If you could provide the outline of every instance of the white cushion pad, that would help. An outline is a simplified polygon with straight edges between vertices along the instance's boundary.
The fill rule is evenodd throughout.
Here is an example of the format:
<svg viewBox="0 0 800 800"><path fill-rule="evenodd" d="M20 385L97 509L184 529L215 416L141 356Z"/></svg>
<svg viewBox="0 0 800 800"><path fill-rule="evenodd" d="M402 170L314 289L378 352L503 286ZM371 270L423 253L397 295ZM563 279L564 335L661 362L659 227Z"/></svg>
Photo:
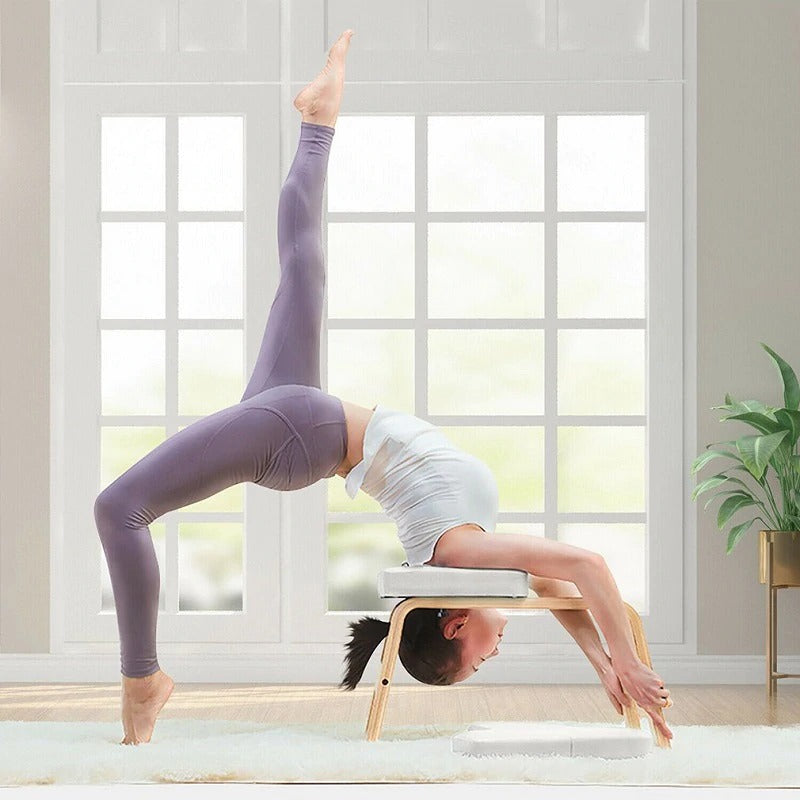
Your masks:
<svg viewBox="0 0 800 800"><path fill-rule="evenodd" d="M466 730L453 736L451 740L451 752L477 756L508 755L532 755L592 756L606 758L622 758L643 756L650 752L653 746L653 737L647 730L617 726L597 725L589 726L557 722L481 722L471 724Z"/></svg>
<svg viewBox="0 0 800 800"><path fill-rule="evenodd" d="M412 566L405 566L386 568L378 574L377 587L379 597L479 596L484 597L527 597L529 593L529 575L525 570L442 567L428 565Z"/></svg>

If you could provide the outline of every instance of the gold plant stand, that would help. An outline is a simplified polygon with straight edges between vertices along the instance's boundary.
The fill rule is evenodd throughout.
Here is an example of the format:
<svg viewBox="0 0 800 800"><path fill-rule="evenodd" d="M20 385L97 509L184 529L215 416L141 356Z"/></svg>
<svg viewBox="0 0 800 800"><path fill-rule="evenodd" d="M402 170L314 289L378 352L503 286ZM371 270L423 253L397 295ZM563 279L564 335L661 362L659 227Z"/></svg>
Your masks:
<svg viewBox="0 0 800 800"><path fill-rule="evenodd" d="M778 678L800 677L800 673L781 673L777 671L777 592L779 588L800 587L800 532L773 530L760 530L759 535L759 581L766 584L766 685L768 698L774 697L777 691L777 682Z"/></svg>

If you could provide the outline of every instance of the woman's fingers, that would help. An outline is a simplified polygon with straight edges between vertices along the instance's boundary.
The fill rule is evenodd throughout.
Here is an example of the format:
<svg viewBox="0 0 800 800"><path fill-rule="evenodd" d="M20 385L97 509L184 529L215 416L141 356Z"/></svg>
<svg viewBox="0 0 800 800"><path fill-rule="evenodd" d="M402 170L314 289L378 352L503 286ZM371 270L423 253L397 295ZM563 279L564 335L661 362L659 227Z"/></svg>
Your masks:
<svg viewBox="0 0 800 800"><path fill-rule="evenodd" d="M618 714L622 715L624 712L621 703L617 697L606 687L606 692L611 702Z"/></svg>
<svg viewBox="0 0 800 800"><path fill-rule="evenodd" d="M600 670L599 675L602 683L611 703L619 714L624 714L624 707L629 706L632 701L625 691L620 682L619 678L613 670Z"/></svg>
<svg viewBox="0 0 800 800"><path fill-rule="evenodd" d="M659 688L659 696L655 704L643 698L641 703L636 697L623 683L617 675L621 689L622 705L627 706L634 701L643 708L653 721L654 727L670 740L673 736L662 715L663 709L671 707L674 703L669 696L669 690ZM622 706L618 706L619 700L612 689L606 686L606 690L618 713L624 713ZM636 685L632 685L631 689L641 695Z"/></svg>
<svg viewBox="0 0 800 800"><path fill-rule="evenodd" d="M645 710L651 718L655 726L668 738L672 738L673 735L662 716L659 713L658 709L646 707Z"/></svg>
<svg viewBox="0 0 800 800"><path fill-rule="evenodd" d="M617 673L619 679L626 692L642 707L653 705L664 707L664 699L669 696L669 691L665 689L663 679L656 673L639 661L633 669L623 670Z"/></svg>

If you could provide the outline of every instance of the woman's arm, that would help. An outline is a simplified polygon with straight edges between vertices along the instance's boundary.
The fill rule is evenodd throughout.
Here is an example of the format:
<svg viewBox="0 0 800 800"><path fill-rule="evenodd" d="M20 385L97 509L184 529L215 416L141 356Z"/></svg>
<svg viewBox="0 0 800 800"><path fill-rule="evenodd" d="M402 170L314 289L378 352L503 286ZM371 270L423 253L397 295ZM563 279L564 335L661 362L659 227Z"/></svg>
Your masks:
<svg viewBox="0 0 800 800"><path fill-rule="evenodd" d="M595 625L587 609L550 609L551 613L572 637L584 653L589 661L598 673L610 667L610 659L604 648ZM529 585L539 597L549 596L554 597L578 597L580 593L574 583L550 578L545 578L534 575L529 575Z"/></svg>
<svg viewBox="0 0 800 800"><path fill-rule="evenodd" d="M632 633L622 599L613 577L603 558L595 552L544 537L521 534L487 534L482 531L462 528L445 532L438 540L430 563L437 566L520 569L539 576L573 582L588 605L608 644L615 670L629 671L641 663L636 654ZM650 702L656 702L658 698L652 697Z"/></svg>

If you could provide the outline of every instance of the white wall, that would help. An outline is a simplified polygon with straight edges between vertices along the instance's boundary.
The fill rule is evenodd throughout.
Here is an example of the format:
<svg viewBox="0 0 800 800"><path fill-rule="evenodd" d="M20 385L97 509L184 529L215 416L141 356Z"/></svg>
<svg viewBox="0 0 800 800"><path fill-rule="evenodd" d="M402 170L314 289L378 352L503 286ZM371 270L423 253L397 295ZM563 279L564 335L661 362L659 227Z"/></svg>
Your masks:
<svg viewBox="0 0 800 800"><path fill-rule="evenodd" d="M0 652L47 652L49 645L49 504L50 460L49 325L50 203L49 168L50 129L49 69L50 8L47 0L0 0L0 83L2 90L0 115Z"/></svg>
<svg viewBox="0 0 800 800"><path fill-rule="evenodd" d="M763 340L800 372L800 327L798 320L800 289L800 156L800 3L792 0L698 0L698 184L697 321L698 451L707 443L733 439L748 430L745 426L719 422L720 412L709 409L724 402L726 390L739 399L755 398L774 405L782 404L782 385L776 369L758 343ZM703 512L705 494L698 504L698 652L702 654L748 654L765 652L765 587L758 582L757 522L727 557L725 535L716 528L716 503ZM779 591L778 653L800 653L800 591L791 588Z"/></svg>

